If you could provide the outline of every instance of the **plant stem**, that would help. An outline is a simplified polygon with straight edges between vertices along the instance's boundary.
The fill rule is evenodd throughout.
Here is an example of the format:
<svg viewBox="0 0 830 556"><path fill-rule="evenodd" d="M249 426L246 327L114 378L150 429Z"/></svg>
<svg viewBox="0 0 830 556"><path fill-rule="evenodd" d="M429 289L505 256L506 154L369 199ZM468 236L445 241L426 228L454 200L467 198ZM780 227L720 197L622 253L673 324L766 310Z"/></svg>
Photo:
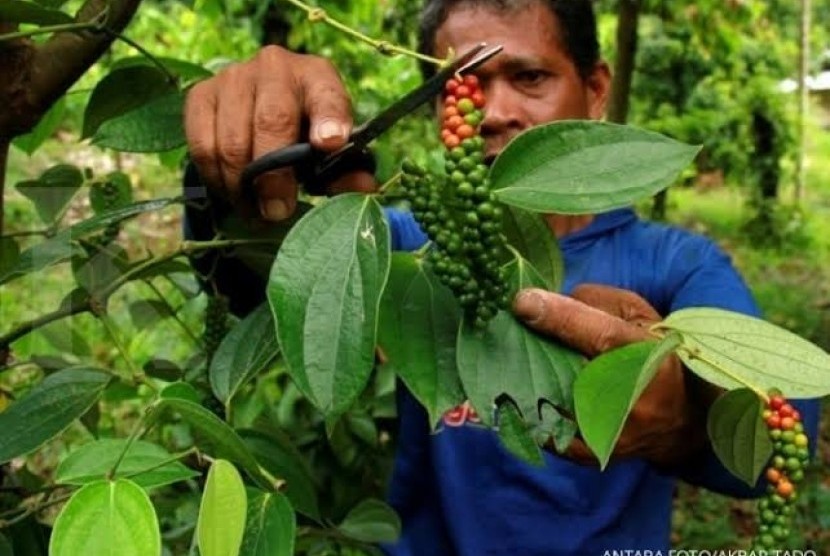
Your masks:
<svg viewBox="0 0 830 556"><path fill-rule="evenodd" d="M378 191L378 194L382 195L389 192L393 187L399 183L402 177L403 173L402 171L399 171L383 184L381 186Z"/></svg>
<svg viewBox="0 0 830 556"><path fill-rule="evenodd" d="M187 450L171 457L150 467L128 474L122 475L122 478L129 478L149 472L185 458L194 453L198 452L197 447L192 447Z"/></svg>
<svg viewBox="0 0 830 556"><path fill-rule="evenodd" d="M196 346L202 346L203 344L202 340L197 337L190 329L187 325L179 316L175 308L170 303L159 289L158 287L149 280L144 280L145 284L151 289L162 303L165 304L168 309L171 316L180 327Z"/></svg>
<svg viewBox="0 0 830 556"><path fill-rule="evenodd" d="M82 23L60 24L59 25L45 26L25 31L19 31L0 35L0 42L7 41L34 36L44 34L49 34L59 32L79 31L88 30L100 30L99 24L94 22L86 22Z"/></svg>
<svg viewBox="0 0 830 556"><path fill-rule="evenodd" d="M170 83L175 85L179 82L177 76L170 72L166 66L162 62L146 49L137 42L128 37L108 28L104 28L103 31L109 35L127 44L137 50L161 71L165 74Z"/></svg>
<svg viewBox="0 0 830 556"><path fill-rule="evenodd" d="M54 235L54 228L45 228L38 230L30 230L24 231L14 232L0 236L0 239L20 237L42 236L47 237Z"/></svg>
<svg viewBox="0 0 830 556"><path fill-rule="evenodd" d="M300 0L286 0L287 2L307 12L309 19L313 22L323 22L344 33L354 38L371 46L377 50L382 54L387 55L401 54L414 58L418 60L436 65L440 67L444 65L446 61L425 55L400 46L385 41L373 39L330 17L322 8L309 6Z"/></svg>
<svg viewBox="0 0 830 556"><path fill-rule="evenodd" d="M194 241L184 241L176 251L157 257L151 258L137 265L100 290L92 293L87 299L82 302L68 306L21 324L4 335L0 336L0 349L8 346L13 342L42 326L69 316L88 311L99 308L108 297L122 286L155 266L184 255L205 250L227 248L244 245L261 244L272 244L275 240L239 239L230 240Z"/></svg>
<svg viewBox="0 0 830 556"><path fill-rule="evenodd" d="M145 409L140 418L135 424L131 433L126 442L124 447L110 470L106 476L107 480L113 480L116 474L118 468L125 456L131 446L139 436L144 424L144 422L147 416L147 409Z"/></svg>
<svg viewBox="0 0 830 556"><path fill-rule="evenodd" d="M155 392L158 392L158 388L148 380L146 376L136 365L129 355L123 343L122 343L115 325L110 316L106 314L100 314L98 317L122 357L126 362L128 367L132 374L132 380L136 383L144 384Z"/></svg>
<svg viewBox="0 0 830 556"><path fill-rule="evenodd" d="M9 527L37 513L46 508L69 500L73 494L69 494L50 500L32 507L12 519L0 521L0 531L4 528Z"/></svg>

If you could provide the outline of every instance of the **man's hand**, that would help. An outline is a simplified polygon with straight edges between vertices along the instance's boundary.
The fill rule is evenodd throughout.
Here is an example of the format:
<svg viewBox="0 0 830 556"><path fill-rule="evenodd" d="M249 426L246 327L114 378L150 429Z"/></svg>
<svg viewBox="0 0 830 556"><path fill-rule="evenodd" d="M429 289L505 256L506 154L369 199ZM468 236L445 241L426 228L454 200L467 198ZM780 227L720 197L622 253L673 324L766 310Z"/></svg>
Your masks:
<svg viewBox="0 0 830 556"><path fill-rule="evenodd" d="M627 344L649 339L648 326L662 319L648 302L633 292L600 285L584 285L576 288L569 297L537 289L524 290L516 297L513 308L516 315L537 332L557 339L591 357ZM677 357L671 356L666 359L631 411L614 451L614 457L636 456L645 458L659 466L670 466L680 462L705 445L705 408L696 407L691 403L681 363ZM580 439L575 439L568 449L566 455L582 463L596 463L596 457Z"/></svg>
<svg viewBox="0 0 830 556"><path fill-rule="evenodd" d="M309 140L314 147L330 152L342 147L348 139L353 124L349 98L336 70L328 61L318 57L297 54L276 46L264 47L251 61L229 66L217 75L194 86L187 98L184 116L185 129L191 157L206 184L221 191L231 200L239 199L240 176L245 164L267 152L301 141L301 128L308 124ZM260 212L264 218L277 221L289 217L296 207L297 185L291 169L282 169L261 177L256 184ZM355 172L340 178L330 186L330 191L371 191L375 185L373 177L365 172Z"/></svg>

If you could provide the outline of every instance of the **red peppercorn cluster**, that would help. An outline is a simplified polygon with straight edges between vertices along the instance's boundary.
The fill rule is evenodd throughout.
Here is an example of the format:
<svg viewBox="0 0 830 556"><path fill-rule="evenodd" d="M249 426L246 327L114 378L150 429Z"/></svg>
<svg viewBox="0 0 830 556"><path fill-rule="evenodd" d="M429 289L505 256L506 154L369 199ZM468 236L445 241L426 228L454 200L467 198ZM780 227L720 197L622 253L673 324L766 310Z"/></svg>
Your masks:
<svg viewBox="0 0 830 556"><path fill-rule="evenodd" d="M791 518L797 496L796 485L804 479L804 467L809 459L809 439L805 433L799 412L777 391L772 391L762 416L768 428L769 436L773 443L773 456L770 464L764 473L768 483L766 495L758 502L760 524L754 547L757 551L774 549L789 537Z"/></svg>
<svg viewBox="0 0 830 556"><path fill-rule="evenodd" d="M502 264L508 257L506 241L502 233L502 210L490 190L485 161L484 141L479 132L485 98L474 75L448 79L443 100L441 138L446 150L444 180L436 179L408 160L403 164L402 185L414 215L433 243L428 259L431 268L440 281L452 290L465 312L465 316L477 327L482 328L508 303L506 277Z"/></svg>

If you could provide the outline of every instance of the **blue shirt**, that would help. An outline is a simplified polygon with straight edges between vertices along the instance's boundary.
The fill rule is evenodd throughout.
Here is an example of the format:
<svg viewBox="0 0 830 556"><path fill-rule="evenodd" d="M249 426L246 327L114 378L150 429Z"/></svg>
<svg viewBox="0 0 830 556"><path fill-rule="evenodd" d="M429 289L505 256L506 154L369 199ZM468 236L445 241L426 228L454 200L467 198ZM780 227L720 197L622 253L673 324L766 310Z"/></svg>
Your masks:
<svg viewBox="0 0 830 556"><path fill-rule="evenodd" d="M394 556L595 556L607 550L669 550L671 505L675 477L663 474L642 459L628 459L610 464L604 472L546 453L544 468L533 467L513 457L501 445L495 433L469 422L460 426L444 426L431 435L426 413L402 385L399 400L400 435L396 461L388 499L401 516L404 530L398 542L383 548ZM752 315L759 313L750 292L726 256L711 240L678 229L639 220L631 209L622 209L598 215L589 226L560 239L566 271L563 291L567 293L580 283L604 284L636 292L650 302L662 316L685 307L702 306L717 307ZM762 485L751 490L722 467L710 450L678 473L687 481L733 496L760 495ZM409 213L387 210L395 250L414 250L427 240ZM818 402L797 402L809 435L817 439Z"/></svg>

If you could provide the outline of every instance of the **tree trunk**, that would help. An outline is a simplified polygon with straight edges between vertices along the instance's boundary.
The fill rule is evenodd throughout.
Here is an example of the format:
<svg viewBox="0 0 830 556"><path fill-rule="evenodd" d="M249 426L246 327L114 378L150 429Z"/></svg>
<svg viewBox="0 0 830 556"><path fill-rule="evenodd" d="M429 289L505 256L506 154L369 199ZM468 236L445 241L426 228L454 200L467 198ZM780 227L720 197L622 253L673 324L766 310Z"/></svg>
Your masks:
<svg viewBox="0 0 830 556"><path fill-rule="evenodd" d="M616 36L617 57L615 62L611 93L608 111L608 120L617 123L626 123L629 109L630 92L636 57L638 28L641 0L620 0Z"/></svg>

